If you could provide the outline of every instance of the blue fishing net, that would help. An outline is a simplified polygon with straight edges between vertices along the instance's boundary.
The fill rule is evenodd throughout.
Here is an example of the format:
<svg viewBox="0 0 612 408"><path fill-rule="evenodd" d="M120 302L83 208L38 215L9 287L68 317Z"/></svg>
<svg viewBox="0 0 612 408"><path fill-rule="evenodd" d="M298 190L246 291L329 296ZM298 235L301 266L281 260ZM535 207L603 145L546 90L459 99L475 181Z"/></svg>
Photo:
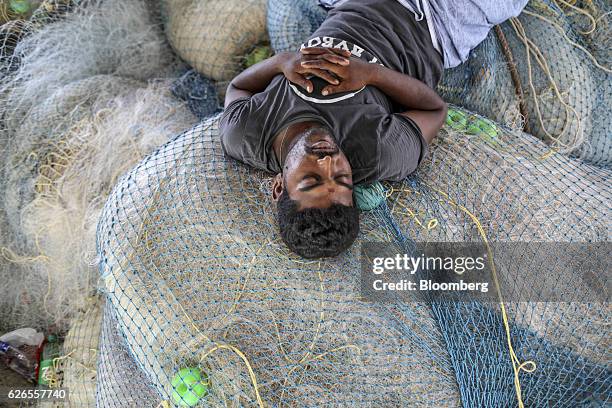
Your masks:
<svg viewBox="0 0 612 408"><path fill-rule="evenodd" d="M525 130L550 144L555 150L600 166L609 167L612 157L612 132L609 106L612 93L612 67L610 63L612 53L607 45L611 34L609 2L577 2L571 4L560 0L533 0L519 17L511 19L489 34L485 42L475 49L466 63L447 71L438 89L446 100L466 107L502 123ZM513 67L516 71L516 77L512 78L510 72ZM519 106L522 98L525 107Z"/></svg>
<svg viewBox="0 0 612 408"><path fill-rule="evenodd" d="M438 91L456 106L419 171L402 183L381 183L357 188L356 200L361 210L361 235L351 250L335 259L308 262L288 252L276 232L274 204L269 200L271 176L248 168L224 156L219 143L218 117L209 117L216 109L213 89L201 74L191 71L174 83L174 93L204 122L159 148L119 182L106 204L97 233L102 289L106 302L97 373L97 406L182 406L191 397L177 390L181 370L196 370L206 381L206 393L197 396L194 406L355 406L492 407L506 406L567 407L610 406L609 304L590 291L584 276L563 265L564 254L552 250L534 267L532 250L514 251L498 243L529 243L534 251L546 242L583 244L610 242L610 92L609 3L601 2L532 1L526 13L491 33L464 65L446 72ZM369 302L361 296L361 245L378 241L411 254L420 242L459 242L490 243L500 282L497 302L452 302L437 298L397 299L388 303ZM294 2L270 0L267 8L268 33L275 52L295 50L326 18L315 0ZM216 67L223 71L214 85L219 89L243 62L233 54L217 56L228 40L211 27L201 32L185 30L171 42L196 69ZM550 291L563 294L584 288L588 293L579 299L542 301L538 285L526 285L540 277ZM0 67L14 67L10 46L3 46ZM246 54L261 38L254 36L235 49ZM213 39L210 53L197 52L203 38ZM597 22L590 33L589 18L571 6L587 11ZM527 111L522 113L518 89L522 92ZM580 128L584 137L580 144L574 143ZM525 123L536 137L520 131ZM520 84L510 73L514 62Z"/></svg>
<svg viewBox="0 0 612 408"><path fill-rule="evenodd" d="M192 69L187 71L174 82L171 88L173 95L186 102L191 112L199 119L203 119L212 115L220 110L217 93L213 82L204 77L195 70Z"/></svg>
<svg viewBox="0 0 612 408"><path fill-rule="evenodd" d="M317 0L268 0L267 21L268 31L272 47L276 53L297 50L304 40L308 38L321 24L325 19L327 11L319 5Z"/></svg>
<svg viewBox="0 0 612 408"><path fill-rule="evenodd" d="M159 149L123 179L108 201L97 232L103 286L127 351L157 395L156 403L180 404L172 383L182 368L196 369L208 378L207 394L197 401L205 405L292 406L516 406L519 400L527 406L582 406L609 401L608 304L591 298L568 302L516 301L516 294L526 291L535 296L539 290L521 287L527 277L536 277L541 270L528 252L508 255L506 247L492 248L500 279L500 301L459 303L431 298L379 303L365 302L360 293L360 252L363 243L379 241L411 253L418 242L605 242L610 239L608 172L562 156L531 136L498 125L456 107L426 161L417 173L402 183L378 185L365 194L369 210L361 213L361 235L350 251L334 259L307 262L290 253L281 242L274 223L274 207L269 198L270 176L225 158L219 144L218 118L211 118ZM581 284L583 278L566 269L559 254L552 252L545 255L550 291L562 293Z"/></svg>
<svg viewBox="0 0 612 408"><path fill-rule="evenodd" d="M96 406L105 407L140 407L147 406L157 399L155 391L149 384L146 377L134 361L125 345L124 340L118 327L118 323L114 311L109 303L104 307L102 327L100 337L96 389Z"/></svg>

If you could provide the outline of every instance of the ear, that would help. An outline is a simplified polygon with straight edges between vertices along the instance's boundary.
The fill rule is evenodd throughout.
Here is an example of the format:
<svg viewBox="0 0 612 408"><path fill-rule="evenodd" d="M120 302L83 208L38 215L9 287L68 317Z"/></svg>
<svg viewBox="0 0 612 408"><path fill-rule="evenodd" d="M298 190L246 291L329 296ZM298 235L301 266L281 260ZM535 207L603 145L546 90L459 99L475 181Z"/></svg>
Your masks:
<svg viewBox="0 0 612 408"><path fill-rule="evenodd" d="M272 201L277 202L282 194L284 189L282 172L280 173L275 176L272 187Z"/></svg>

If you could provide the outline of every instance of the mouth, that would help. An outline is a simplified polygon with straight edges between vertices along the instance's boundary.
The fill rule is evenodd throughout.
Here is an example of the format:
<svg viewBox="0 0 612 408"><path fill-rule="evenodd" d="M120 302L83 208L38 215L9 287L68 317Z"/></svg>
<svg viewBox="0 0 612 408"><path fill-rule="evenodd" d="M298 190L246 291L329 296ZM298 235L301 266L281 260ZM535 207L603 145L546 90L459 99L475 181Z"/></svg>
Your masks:
<svg viewBox="0 0 612 408"><path fill-rule="evenodd" d="M330 150L334 148L334 146L329 141L325 140L321 140L311 145L311 148L314 150Z"/></svg>
<svg viewBox="0 0 612 408"><path fill-rule="evenodd" d="M337 150L337 146L333 143L329 141L325 140L323 140L315 143L310 146L310 150L313 152L318 153L335 153Z"/></svg>

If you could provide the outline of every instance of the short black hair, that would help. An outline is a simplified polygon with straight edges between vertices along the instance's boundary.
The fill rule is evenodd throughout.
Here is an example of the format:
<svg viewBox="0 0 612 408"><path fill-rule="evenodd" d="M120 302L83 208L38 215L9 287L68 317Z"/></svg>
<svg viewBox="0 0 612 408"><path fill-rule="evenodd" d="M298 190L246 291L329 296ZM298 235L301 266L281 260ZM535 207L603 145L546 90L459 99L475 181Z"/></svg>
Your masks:
<svg viewBox="0 0 612 408"><path fill-rule="evenodd" d="M350 247L357 237L359 230L359 212L357 208L338 204L333 205L327 208L309 208L298 210L299 203L291 199L285 188L277 203L277 218L282 239L291 251L305 258L311 259L336 256Z"/></svg>

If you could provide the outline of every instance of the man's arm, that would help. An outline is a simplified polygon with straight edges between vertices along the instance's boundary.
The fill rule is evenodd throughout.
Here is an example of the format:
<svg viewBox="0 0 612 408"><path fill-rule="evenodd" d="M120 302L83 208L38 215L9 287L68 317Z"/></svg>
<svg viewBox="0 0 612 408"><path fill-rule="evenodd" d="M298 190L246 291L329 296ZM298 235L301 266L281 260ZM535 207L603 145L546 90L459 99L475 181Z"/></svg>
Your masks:
<svg viewBox="0 0 612 408"><path fill-rule="evenodd" d="M408 110L400 114L412 119L419 127L425 140L430 143L444 123L447 112L447 105L437 94L434 90L419 80L376 64L371 64L361 60L353 58L348 66L332 64L320 58L314 58L301 63L305 67L322 69L333 73L341 80L339 85L328 85L323 91L323 95L360 89L367 85L375 86L398 104L403 106ZM311 54L315 48L304 48L301 53Z"/></svg>
<svg viewBox="0 0 612 408"><path fill-rule="evenodd" d="M369 84L378 88L389 97L397 103L409 109L401 114L412 119L420 128L424 139L430 144L435 137L447 118L447 105L434 90L422 82L409 76L375 64Z"/></svg>
<svg viewBox="0 0 612 408"><path fill-rule="evenodd" d="M274 77L282 72L282 66L287 56L285 52L274 56L252 66L241 73L232 80L227 88L225 100L225 108L235 100L245 97L249 97L264 90L270 83Z"/></svg>
<svg viewBox="0 0 612 408"><path fill-rule="evenodd" d="M306 57L299 52L287 52L278 54L248 68L233 79L227 88L225 100L225 107L235 100L244 97L248 97L265 90L275 76L280 74L284 74L288 80L301 86L311 92L313 88L311 81L307 79L306 75L315 75L325 80L331 84L338 84L339 82L335 77L328 72L320 69L307 67L302 66L301 61ZM339 55L327 50L321 50L317 56L330 63L336 65L348 65L349 61L348 57L351 53Z"/></svg>

